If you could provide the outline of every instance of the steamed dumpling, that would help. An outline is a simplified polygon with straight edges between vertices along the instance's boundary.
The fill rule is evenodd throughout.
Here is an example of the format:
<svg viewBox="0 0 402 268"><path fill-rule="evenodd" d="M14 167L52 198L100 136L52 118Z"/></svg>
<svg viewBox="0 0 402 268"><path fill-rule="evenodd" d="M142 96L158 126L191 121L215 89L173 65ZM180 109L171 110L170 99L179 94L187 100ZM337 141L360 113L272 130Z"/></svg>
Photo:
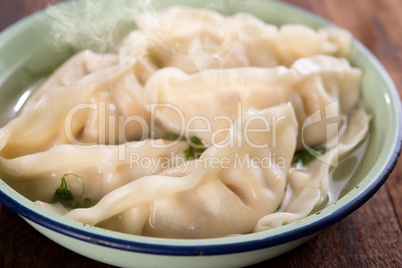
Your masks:
<svg viewBox="0 0 402 268"><path fill-rule="evenodd" d="M162 237L202 238L223 236L236 233L250 233L260 218L277 210L282 199L286 183L286 178L296 145L297 123L292 106L287 104L260 111L251 110L230 129L230 134L225 141L207 149L199 159L166 171L162 175L146 176L130 183L108 194L94 207L86 209L76 209L66 214L66 217L88 224L97 225L124 232ZM274 134L272 127L274 116L282 116L286 118L278 124Z"/></svg>
<svg viewBox="0 0 402 268"><path fill-rule="evenodd" d="M314 209L324 207L328 201L329 181L330 172L332 168L337 166L339 160L354 149L367 136L369 129L369 123L371 118L363 108L358 108L350 117L349 122L345 131L339 138L339 143L337 143L326 153L313 161L305 167L297 168L291 168L288 174L287 180L288 184L287 191L289 191L290 200L282 204L281 211L265 216L259 220L255 228L255 232L267 230L293 222L308 216Z"/></svg>
<svg viewBox="0 0 402 268"><path fill-rule="evenodd" d="M70 86L55 88L40 98L31 111L15 118L4 127L0 129L0 156L10 158L47 150L57 144L73 144L81 146L92 146L98 144L119 144L129 141L148 138L148 125L149 115L145 108L143 101L143 88L136 78L137 63L134 59L86 76Z"/></svg>
<svg viewBox="0 0 402 268"><path fill-rule="evenodd" d="M344 57L348 56L351 35L344 30L333 28L323 28L317 31L301 25L286 25L279 28L265 23L252 15L242 13L227 17L210 10L185 7L170 7L156 14L146 13L139 16L136 21L139 30L144 33L147 40L146 48L151 58L161 67L176 67L187 73L193 73L209 69L242 67L246 66L267 67L272 67L280 65L290 66L298 58L322 54Z"/></svg>
<svg viewBox="0 0 402 268"><path fill-rule="evenodd" d="M62 86L69 86L75 83L86 75L99 71L118 64L119 60L118 56L115 54L98 54L88 50L86 50L78 53L72 57L56 70L34 93L23 106L21 113L24 113L32 109L39 100L41 96L45 94L49 91Z"/></svg>
<svg viewBox="0 0 402 268"><path fill-rule="evenodd" d="M327 129L328 123L341 124L341 115L346 114L357 105L359 98L361 71L350 66L347 60L322 55L298 60L289 68L284 67L266 68L247 67L234 69L208 70L191 75L187 74L176 68L165 68L156 72L148 81L145 87L148 108L155 118L158 129L154 130L156 136L161 135L165 132L183 133L189 137L193 131L210 146L217 143L226 137L228 127L250 108L264 109L284 103L291 102L295 110L299 125L298 148L326 143L328 137L333 137L339 129ZM323 119L321 113L326 114Z"/></svg>
<svg viewBox="0 0 402 268"><path fill-rule="evenodd" d="M158 68L158 67L149 56L146 48L147 44L145 35L141 31L135 30L130 33L123 41L118 47L119 53L120 61L123 62L127 60L134 59L141 63L136 65L136 71L137 77L142 86L144 85L148 79Z"/></svg>
<svg viewBox="0 0 402 268"><path fill-rule="evenodd" d="M184 141L176 142L161 140L146 140L142 141L126 143L118 146L100 146L88 148L83 148L69 144L57 145L46 151L26 155L11 159L0 158L0 173L3 180L20 193L33 201L40 200L46 202L50 202L56 190L60 185L62 175L72 173L78 175L80 179L70 175L65 178L73 195L77 199L83 194L82 199L89 198L93 201L98 201L105 195L111 191L143 176L160 173L162 170L179 164L175 157L183 158L183 152L188 147L188 143Z"/></svg>

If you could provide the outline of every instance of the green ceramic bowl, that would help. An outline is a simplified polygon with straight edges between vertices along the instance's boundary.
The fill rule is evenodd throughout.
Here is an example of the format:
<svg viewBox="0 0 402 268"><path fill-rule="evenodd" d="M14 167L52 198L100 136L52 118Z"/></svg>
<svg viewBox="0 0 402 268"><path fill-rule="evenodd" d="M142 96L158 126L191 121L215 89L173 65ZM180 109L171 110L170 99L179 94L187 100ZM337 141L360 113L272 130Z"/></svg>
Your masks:
<svg viewBox="0 0 402 268"><path fill-rule="evenodd" d="M52 213L36 205L12 189L0 179L0 201L16 212L41 233L67 248L93 259L118 266L172 266L229 267L250 265L277 256L302 244L319 231L340 220L358 208L374 194L385 181L395 165L401 149L402 131L400 98L391 79L379 62L363 45L354 39L350 62L364 71L362 94L373 116L370 132L370 139L366 141L367 151L358 167L340 193L339 199L333 204L316 213L296 222L272 230L234 237L186 240L153 238L124 234L82 224ZM55 20L44 10L23 20L1 33L0 38L0 127L13 117L19 105L18 101L27 89L38 79L26 73L27 69L34 71L38 74L42 71L59 65L70 56L67 50L54 49L54 44L59 41L51 34L50 27ZM141 7L158 9L173 5L185 5L199 7L213 7L231 14L241 11L253 14L267 22L280 25L286 23L300 23L316 28L330 23L311 14L283 3L259 0L241 1L208 1L196 0L188 1L170 0ZM80 17L85 0L58 5L60 9L77 9L69 15ZM116 39L128 31L131 20L128 16L116 33ZM123 5L135 5L137 1L126 0L118 2ZM78 33L77 40L85 38L84 33ZM108 13L108 7L103 11Z"/></svg>

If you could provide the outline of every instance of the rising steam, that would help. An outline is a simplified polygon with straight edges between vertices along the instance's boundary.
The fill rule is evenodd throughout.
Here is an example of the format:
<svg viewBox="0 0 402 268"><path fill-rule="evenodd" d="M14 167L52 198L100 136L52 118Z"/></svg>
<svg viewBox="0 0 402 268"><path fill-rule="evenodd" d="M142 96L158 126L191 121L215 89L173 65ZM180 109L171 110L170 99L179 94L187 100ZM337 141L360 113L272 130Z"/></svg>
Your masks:
<svg viewBox="0 0 402 268"><path fill-rule="evenodd" d="M179 67L185 67L192 72L214 68L224 68L228 66L243 66L248 64L247 60L237 56L238 52L244 49L243 41L236 28L229 23L223 23L223 17L215 17L206 11L205 14L196 12L191 17L183 18L184 14L171 14L165 18L155 10L162 8L163 3L156 0L88 0L84 1L76 1L48 8L48 13L52 19L52 35L55 41L53 43L55 47L63 50L73 48L78 50L87 49L97 52L106 52L115 51L125 36L138 27L146 31L146 40L141 40L140 35L135 35L128 42L135 42L129 46L139 48L135 43L146 44L149 53L156 58L165 59L169 64L160 63L160 66L169 65L174 66L176 62L187 62L186 66L175 66ZM224 1L213 1L205 2L206 10L218 10L222 13L226 13ZM192 22L189 28L188 21ZM209 21L212 16L213 21Z"/></svg>
<svg viewBox="0 0 402 268"><path fill-rule="evenodd" d="M54 44L57 48L64 49L71 47L78 49L89 49L99 52L105 52L111 50L127 33L135 28L135 18L141 13L148 12L152 13L155 5L154 1L148 0L141 1L131 0L87 0L85 1L75 1L60 5L52 6L48 9L48 13L52 20L52 35L55 39Z"/></svg>

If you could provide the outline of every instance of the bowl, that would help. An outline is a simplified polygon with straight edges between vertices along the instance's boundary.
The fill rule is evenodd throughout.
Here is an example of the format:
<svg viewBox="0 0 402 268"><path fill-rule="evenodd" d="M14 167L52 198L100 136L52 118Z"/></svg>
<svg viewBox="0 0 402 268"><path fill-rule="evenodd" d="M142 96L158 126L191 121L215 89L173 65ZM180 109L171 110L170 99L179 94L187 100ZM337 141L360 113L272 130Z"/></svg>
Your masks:
<svg viewBox="0 0 402 268"><path fill-rule="evenodd" d="M349 59L353 65L362 69L364 73L362 84L362 96L373 117L370 127L370 136L366 143L366 151L360 164L341 191L337 201L323 209L301 220L267 231L239 236L209 239L166 239L129 235L83 224L57 215L38 206L15 191L0 179L0 201L14 211L41 233L61 245L84 256L106 263L121 267L138 266L167 266L233 267L244 266L260 262L282 254L304 243L320 231L344 218L362 205L381 187L394 167L401 150L402 136L402 116L400 98L391 79L377 59L357 40L353 40L351 55ZM46 11L42 11L22 20L0 34L0 127L15 115L21 98L28 87L37 81L38 77L28 77L21 70L25 68L38 71L58 66L70 56L67 50L61 50L53 45L57 42L51 32L51 25L55 18ZM249 12L269 23L280 25L286 23L299 23L315 28L331 24L314 15L289 5L273 1L254 0L246 1L208 1L194 0L190 1L171 0L160 3L152 2L144 8L153 8L160 9L173 5L185 5L197 7L217 7L230 15L240 11ZM77 8L77 17L86 1L75 1L58 5L59 10ZM130 30L130 18L122 23L116 38ZM118 2L123 5L134 5L137 1L124 0Z"/></svg>

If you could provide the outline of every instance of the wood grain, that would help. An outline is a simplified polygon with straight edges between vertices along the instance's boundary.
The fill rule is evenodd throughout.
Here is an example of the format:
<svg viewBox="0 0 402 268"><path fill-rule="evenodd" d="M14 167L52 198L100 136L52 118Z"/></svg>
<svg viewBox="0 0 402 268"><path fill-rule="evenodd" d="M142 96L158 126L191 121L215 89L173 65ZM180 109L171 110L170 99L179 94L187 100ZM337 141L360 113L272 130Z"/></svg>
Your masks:
<svg viewBox="0 0 402 268"><path fill-rule="evenodd" d="M338 223L324 230L313 239L290 252L271 260L254 266L255 267L312 267L402 267L401 235L402 217L402 161L400 161L383 187L365 204L355 212ZM402 59L402 21L399 14L402 9L402 1L396 0L369 1L364 0L285 0L288 2L317 14L348 30L378 57L390 74L402 96L402 77L401 73ZM110 267L86 258L65 249L41 235L10 210L0 205L0 267ZM0 30L22 18L53 3L61 1L37 0L0 0Z"/></svg>

